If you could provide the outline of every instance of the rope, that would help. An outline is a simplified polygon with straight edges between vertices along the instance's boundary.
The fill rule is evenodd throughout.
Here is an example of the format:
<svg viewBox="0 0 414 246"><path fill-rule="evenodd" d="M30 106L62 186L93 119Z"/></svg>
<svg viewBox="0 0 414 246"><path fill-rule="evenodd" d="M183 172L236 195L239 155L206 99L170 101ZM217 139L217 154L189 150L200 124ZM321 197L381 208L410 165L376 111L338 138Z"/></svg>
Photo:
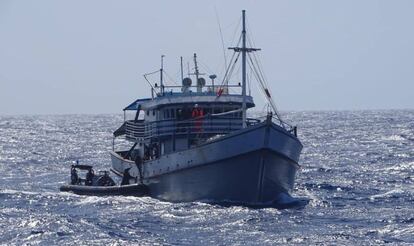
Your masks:
<svg viewBox="0 0 414 246"><path fill-rule="evenodd" d="M281 118L280 114L277 109L276 104L271 96L270 88L269 87L267 83L267 79L265 74L262 69L263 66L255 53L252 54L248 53L249 58L253 68L252 70L255 72L255 76L259 83L262 88L262 92L265 94L265 98L267 99L271 106L277 118L281 123L281 124L284 123ZM251 30L250 25L249 27L248 22L246 19L246 21L248 28L248 32L250 35L246 35L248 43L251 47L255 47L255 44L253 39L253 35L251 35ZM253 56L253 60L252 60L251 56L252 56ZM257 66L253 65L257 63ZM255 63L253 62L254 59Z"/></svg>
<svg viewBox="0 0 414 246"><path fill-rule="evenodd" d="M218 12L216 7L214 7L216 17L219 29L219 31L221 39L223 55L224 59L225 67L227 67L227 63L226 52L224 41L222 30L219 18Z"/></svg>
<svg viewBox="0 0 414 246"><path fill-rule="evenodd" d="M270 91L265 81L264 80L262 75L263 75L253 61L251 56L249 52L248 54L248 57L250 62L249 65L254 73L255 76L261 87L261 88L265 94L266 97L268 101L272 107L275 114L280 122L282 122L282 120L278 112L276 105L274 101L271 97Z"/></svg>
<svg viewBox="0 0 414 246"><path fill-rule="evenodd" d="M220 86L221 87L223 87L226 82L228 82L230 76L232 72L233 69L234 71L234 67L237 62L238 58L240 54L241 53L239 53L235 52L234 52L232 57L230 61L231 66L228 66L228 67L225 74L223 78L223 80ZM233 60L235 56L236 56L236 58L233 63ZM237 53L237 57L236 55L236 53Z"/></svg>
<svg viewBox="0 0 414 246"><path fill-rule="evenodd" d="M176 80L172 79L172 78L164 69L163 71L164 73L171 82L178 86L178 84L174 81Z"/></svg>
<svg viewBox="0 0 414 246"><path fill-rule="evenodd" d="M145 79L153 90L157 93L158 93L157 89L155 88L154 87L150 81L148 80L146 76L151 75L152 75L159 72L159 70L149 73L143 74L144 79Z"/></svg>

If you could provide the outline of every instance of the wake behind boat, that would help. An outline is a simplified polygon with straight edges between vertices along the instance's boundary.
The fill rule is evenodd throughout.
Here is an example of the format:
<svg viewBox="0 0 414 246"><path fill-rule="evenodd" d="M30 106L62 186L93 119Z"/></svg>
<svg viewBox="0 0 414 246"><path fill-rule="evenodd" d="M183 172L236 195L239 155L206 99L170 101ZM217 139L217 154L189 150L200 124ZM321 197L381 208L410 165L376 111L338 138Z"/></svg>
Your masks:
<svg viewBox="0 0 414 246"><path fill-rule="evenodd" d="M159 83L152 83L144 76L151 86L151 97L134 101L124 109L124 122L114 133L114 146L117 137L123 137L133 145L129 149L111 151L112 171L125 179L125 174L130 175L129 181L147 187L149 196L162 200L174 202L206 201L214 203L239 204L250 206L271 206L275 204L287 205L301 202L292 198L289 194L293 187L302 145L297 136L297 129L287 124L281 119L254 53L260 49L247 47L245 11L242 11L242 32L237 46L229 48L234 52L221 83L215 84L216 75L209 75L212 84L208 85L199 70L196 53L193 57L194 71L184 78L181 58L181 75L182 85L176 86L166 85L163 79L164 72L162 55ZM263 118L247 118L247 110L255 106L252 96L246 92L247 80L247 66L251 68L251 73L257 80L272 110ZM231 76L241 55L242 83L231 84ZM134 119L126 119L126 111L134 112Z"/></svg>

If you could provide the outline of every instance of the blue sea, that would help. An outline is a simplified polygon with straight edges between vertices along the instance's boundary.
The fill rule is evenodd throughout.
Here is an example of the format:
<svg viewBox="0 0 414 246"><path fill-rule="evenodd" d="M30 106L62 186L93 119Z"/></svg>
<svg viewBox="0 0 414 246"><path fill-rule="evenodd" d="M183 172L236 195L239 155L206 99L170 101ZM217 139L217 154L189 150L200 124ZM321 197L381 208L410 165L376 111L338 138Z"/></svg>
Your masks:
<svg viewBox="0 0 414 246"><path fill-rule="evenodd" d="M280 210L273 208L255 209L237 206L225 207L198 202L186 203L169 203L146 197L92 197L59 192L59 186L69 181L70 165L77 160L84 164L94 165L98 169L108 169L110 165L109 151L112 146L112 133L123 121L123 115L61 115L39 116L0 116L0 245L385 245L414 245L414 110L387 110L383 111L340 111L284 112L285 119L298 125L298 134L304 146L293 196L304 197L311 199L305 208Z"/></svg>

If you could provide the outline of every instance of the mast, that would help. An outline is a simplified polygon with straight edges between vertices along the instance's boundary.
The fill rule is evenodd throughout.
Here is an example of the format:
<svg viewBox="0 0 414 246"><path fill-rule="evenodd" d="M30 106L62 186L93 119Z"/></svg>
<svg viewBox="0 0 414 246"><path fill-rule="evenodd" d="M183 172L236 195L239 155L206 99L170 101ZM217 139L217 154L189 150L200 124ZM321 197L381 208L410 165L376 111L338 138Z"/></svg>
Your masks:
<svg viewBox="0 0 414 246"><path fill-rule="evenodd" d="M201 92L201 88L202 87L198 86L199 78L199 72L198 68L197 61L196 53L194 53L194 58L195 72L196 80L197 88L197 92Z"/></svg>
<svg viewBox="0 0 414 246"><path fill-rule="evenodd" d="M242 10L242 23L243 27L242 32L242 95L243 99L242 106L242 123L243 128L246 128L247 113L246 100L246 38L245 19L245 10Z"/></svg>
<svg viewBox="0 0 414 246"><path fill-rule="evenodd" d="M242 54L242 99L243 97L242 106L242 120L243 128L247 127L246 123L247 117L246 110L247 112L246 97L246 88L247 82L246 77L246 56L247 52L251 52L261 50L257 48L247 48L246 45L246 35L245 14L246 10L242 10L242 47L232 47L228 48L231 49L237 52L241 52Z"/></svg>

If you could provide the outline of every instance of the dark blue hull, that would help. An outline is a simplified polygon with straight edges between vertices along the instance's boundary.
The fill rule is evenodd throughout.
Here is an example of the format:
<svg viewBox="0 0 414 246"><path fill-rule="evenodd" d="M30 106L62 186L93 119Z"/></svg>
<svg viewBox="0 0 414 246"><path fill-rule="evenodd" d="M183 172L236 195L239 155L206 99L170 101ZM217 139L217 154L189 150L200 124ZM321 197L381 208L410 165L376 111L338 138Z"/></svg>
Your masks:
<svg viewBox="0 0 414 246"><path fill-rule="evenodd" d="M288 160L269 150L262 150L225 160L220 161L167 174L162 175L145 180L145 184L149 186L150 195L159 199L176 202L201 200L217 202L233 202L245 204L256 204L271 203L277 199L279 193L288 193L293 187L295 175L298 165L292 161Z"/></svg>
<svg viewBox="0 0 414 246"><path fill-rule="evenodd" d="M229 135L223 138L186 151L171 154L159 160L144 165L144 176L143 183L148 186L151 196L162 200L176 202L202 201L219 202L228 202L251 205L260 204L269 204L274 202L283 194L288 194L293 188L296 171L299 167L298 160L302 146L297 138L276 125L267 123Z"/></svg>

